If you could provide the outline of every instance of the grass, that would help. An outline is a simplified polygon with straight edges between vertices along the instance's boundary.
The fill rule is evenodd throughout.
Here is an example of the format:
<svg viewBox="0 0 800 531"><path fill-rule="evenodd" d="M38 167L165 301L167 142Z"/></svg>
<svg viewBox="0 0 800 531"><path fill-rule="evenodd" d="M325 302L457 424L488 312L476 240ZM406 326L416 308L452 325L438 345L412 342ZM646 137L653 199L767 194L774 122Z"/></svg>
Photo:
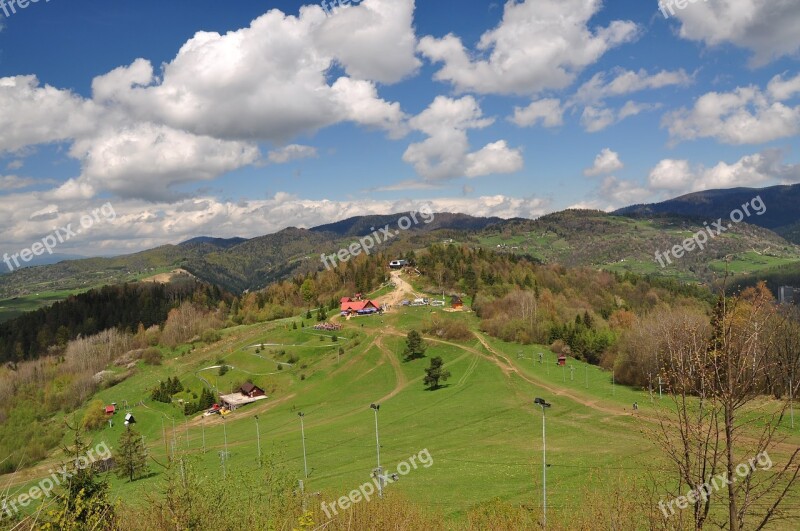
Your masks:
<svg viewBox="0 0 800 531"><path fill-rule="evenodd" d="M128 401L154 462L165 463L174 441L177 454L192 454L211 482L223 475L219 452L228 447L227 468L258 468L256 414L262 452L279 452L298 480L304 479L306 491L321 493L312 503L338 498L365 482L376 465L375 417L368 404L379 402L380 463L391 472L401 462L427 448L434 461L430 468L419 467L389 487L420 505L452 519L462 519L469 508L496 499L538 507L541 491L541 448L542 412L533 405L533 397L541 396L553 404L547 412L548 487L551 517L555 522L581 509L587 489L600 498L621 482L659 474L665 465L661 454L648 440L647 430L652 427L645 419L659 400L644 391L612 384L610 372L570 359L568 368L557 367L555 355L544 347L510 344L481 335L488 348L476 337L464 342L427 340L427 358L410 362L401 361L406 331L424 328L432 313L430 307L406 307L390 314L346 320L336 343L330 342L330 334L290 325L296 318L229 329L219 343L168 352L161 367L140 365L135 376L96 395L106 403ZM190 392L201 390L200 374L223 391L248 378L268 390L269 399L236 410L226 420L216 417L186 419L177 406L150 401L149 389L168 376L178 376ZM164 469L153 462L154 476L131 483L112 478L112 493L136 505L141 493L156 490ZM441 390L427 391L421 381L432 356L441 356L452 375ZM106 441L113 451L123 430L122 411L114 419L114 425L92 433L93 442ZM300 359L294 366L276 371L276 351L282 349ZM309 478L305 478L298 411L304 413ZM434 309L449 319L462 319L477 330L478 318L472 313L448 313ZM222 378L214 370L200 371L221 359L234 367ZM640 417L629 414L634 401L640 404ZM256 357L254 345L265 343L280 344L264 347ZM340 345L346 352L337 360Z"/></svg>

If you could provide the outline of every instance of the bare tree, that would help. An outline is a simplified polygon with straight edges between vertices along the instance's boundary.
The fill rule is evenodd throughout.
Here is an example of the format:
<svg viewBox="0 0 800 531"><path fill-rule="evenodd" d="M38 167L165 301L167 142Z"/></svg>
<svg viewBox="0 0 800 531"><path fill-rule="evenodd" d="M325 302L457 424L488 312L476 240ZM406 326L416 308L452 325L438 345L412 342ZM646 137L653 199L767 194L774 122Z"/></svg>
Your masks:
<svg viewBox="0 0 800 531"><path fill-rule="evenodd" d="M726 486L725 501L727 516L724 527L736 531L745 527L759 529L782 516L780 508L800 472L797 449L788 458L783 467L755 474L754 456L769 456L768 452L780 449L781 443L779 428L789 405L788 398L770 402L763 400L770 389L770 379L783 366L778 345L787 341L786 336L792 329L781 324L784 318L769 291L762 284L732 297L721 296L713 312L709 331L666 323L660 334L659 355L662 361L662 375L675 408L660 409L659 441L678 471L681 485L687 485L697 500L693 505L694 525L698 530L709 521L717 478Z"/></svg>

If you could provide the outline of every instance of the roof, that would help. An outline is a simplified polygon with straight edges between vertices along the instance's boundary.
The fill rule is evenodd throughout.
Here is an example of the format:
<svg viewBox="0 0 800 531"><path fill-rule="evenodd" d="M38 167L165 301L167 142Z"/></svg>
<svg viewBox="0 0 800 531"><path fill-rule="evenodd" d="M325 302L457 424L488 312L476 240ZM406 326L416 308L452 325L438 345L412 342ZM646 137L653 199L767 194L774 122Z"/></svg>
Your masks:
<svg viewBox="0 0 800 531"><path fill-rule="evenodd" d="M105 407L105 412L107 413L111 413L115 412L115 407L112 405L110 405Z"/></svg>
<svg viewBox="0 0 800 531"><path fill-rule="evenodd" d="M343 297L340 299L340 303L344 303L352 301L350 297Z"/></svg>
<svg viewBox="0 0 800 531"><path fill-rule="evenodd" d="M373 301L369 300L364 300L362 301L355 301L343 302L341 305L341 311L351 311L349 310L358 311L363 310L371 307L377 309L379 308L379 305Z"/></svg>
<svg viewBox="0 0 800 531"><path fill-rule="evenodd" d="M240 389L241 391L248 394L254 390L254 389L258 389L262 391L263 393L263 390L251 382L247 382L241 385Z"/></svg>

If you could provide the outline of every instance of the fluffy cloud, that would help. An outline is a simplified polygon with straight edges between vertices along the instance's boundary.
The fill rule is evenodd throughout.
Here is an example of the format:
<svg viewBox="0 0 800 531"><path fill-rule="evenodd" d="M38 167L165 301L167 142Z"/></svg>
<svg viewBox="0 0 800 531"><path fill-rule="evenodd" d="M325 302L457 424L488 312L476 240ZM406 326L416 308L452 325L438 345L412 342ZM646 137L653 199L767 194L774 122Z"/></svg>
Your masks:
<svg viewBox="0 0 800 531"><path fill-rule="evenodd" d="M722 93L712 92L702 95L691 109L682 108L667 114L662 121L662 126L668 128L671 138L675 141L710 137L727 144L758 144L800 134L800 106L787 105L783 102L793 97L800 91L800 76L785 81L781 76L777 76L769 83L766 93L754 86L736 88L733 92Z"/></svg>
<svg viewBox="0 0 800 531"><path fill-rule="evenodd" d="M636 24L629 21L614 21L605 27L589 28L589 22L602 8L601 0L526 0L522 2L506 2L502 21L497 27L483 34L477 46L477 53L467 50L459 37L450 34L442 38L427 36L421 39L417 49L432 62L444 64L435 75L435 79L452 83L459 92L469 91L486 94L535 94L547 89L561 89L569 86L583 69L594 63L610 49L634 39L638 32Z"/></svg>
<svg viewBox="0 0 800 531"><path fill-rule="evenodd" d="M108 190L122 197L144 198L155 201L161 198L174 197L173 186L188 182L210 180L230 171L255 162L259 155L258 147L242 142L227 141L205 136L200 136L154 124L141 124L128 128L103 132L97 136L76 141L70 150L70 155L82 161L82 173L77 182L97 191Z"/></svg>
<svg viewBox="0 0 800 531"><path fill-rule="evenodd" d="M106 190L123 197L152 200L175 199L175 185L208 180L259 160L256 142L267 141L282 145L297 136L346 121L386 132L395 139L408 133L407 118L397 103L380 99L376 82L392 83L414 73L419 66L413 25L414 0L367 0L330 18L317 5L302 7L298 16L288 16L275 9L253 20L248 27L227 33L198 32L181 47L176 56L156 73L151 62L141 58L93 79L91 100L41 83L33 76L0 78L0 153L18 151L30 146L58 142L70 143L68 154L81 162L81 173L50 193L61 200L85 198ZM312 149L292 146L269 153L275 163L313 155ZM350 76L328 77L338 63Z"/></svg>
<svg viewBox="0 0 800 531"><path fill-rule="evenodd" d="M612 125L616 124L629 117L634 116L646 111L659 108L660 104L645 104L632 101L627 101L619 110L608 108L602 104L596 105L590 105L584 108L581 118L581 124L587 132L593 133L601 131Z"/></svg>
<svg viewBox="0 0 800 531"><path fill-rule="evenodd" d="M797 29L800 25L800 12L797 8L797 0L715 0L704 2L696 2L686 9L676 9L674 14L680 22L679 35L686 39L702 42L709 46L715 46L727 43L749 50L753 53L752 66L761 66L778 57L796 54L800 48L800 41L797 37Z"/></svg>
<svg viewBox="0 0 800 531"><path fill-rule="evenodd" d="M403 161L413 165L418 174L427 180L433 181L449 179L462 176L475 177L498 173L512 173L522 168L523 160L520 149L510 149L506 142L502 140L487 145L479 151L470 153L467 130L485 128L493 123L493 119L483 117L482 111L474 98L470 96L454 99L438 96L428 108L410 120L411 127L424 133L429 137L422 142L411 144L403 155Z"/></svg>
<svg viewBox="0 0 800 531"><path fill-rule="evenodd" d="M92 102L85 100L69 91L57 89L49 85L41 86L36 76L17 76L13 77L0 78L0 154L4 151L15 151L31 145L63 141L92 132L102 114L101 109Z"/></svg>
<svg viewBox="0 0 800 531"><path fill-rule="evenodd" d="M515 107L513 116L508 119L520 127L534 126L539 122L545 127L557 127L563 124L563 110L560 100L550 98L536 101L533 102L526 107Z"/></svg>
<svg viewBox="0 0 800 531"><path fill-rule="evenodd" d="M413 0L366 0L359 5L337 10L336 15L329 18L312 33L317 50L331 50L351 77L387 83L394 83L414 73L421 64L415 55L417 41L413 26L413 17L415 4Z"/></svg>
<svg viewBox="0 0 800 531"><path fill-rule="evenodd" d="M604 148L597 156L592 167L584 170L584 175L589 176L595 176L612 173L624 167L624 165L619 158L619 154L608 148Z"/></svg>
<svg viewBox="0 0 800 531"><path fill-rule="evenodd" d="M122 107L125 112L139 120L160 123L196 134L231 140L264 140L283 142L301 133L306 133L344 121L385 129L398 135L404 116L398 105L380 100L373 80L341 77L330 86L326 77L328 71L337 59L337 50L351 48L346 38L334 46L313 45L319 41L324 42L355 24L327 18L318 6L302 7L298 17L288 16L275 9L254 20L249 27L222 35L211 32L199 32L183 45L175 58L163 66L163 75L156 79L150 62L141 59L93 80L94 100ZM362 53L397 46L391 39L395 32L387 37L379 32L357 33L354 38ZM374 0L341 15L348 16L366 10L393 26L397 21L387 19L399 8L390 2ZM341 62L367 76L371 67L360 63L357 58L344 57ZM376 76L385 81L391 69L397 69L389 58L386 71Z"/></svg>
<svg viewBox="0 0 800 531"><path fill-rule="evenodd" d="M599 72L577 90L574 99L583 102L594 102L613 97L617 97L645 90L657 89L669 86L686 86L691 82L691 78L684 70L672 71L663 70L653 75L648 74L646 70L642 69L637 72L624 70L616 71L613 79L609 80L607 72Z"/></svg>
<svg viewBox="0 0 800 531"><path fill-rule="evenodd" d="M687 160L666 159L659 162L649 174L648 182L652 190L680 193L713 189L740 187L765 186L777 182L792 183L800 181L800 165L788 165L783 163L784 155L782 151L773 149L746 156L731 164L722 161L710 168L699 166L692 168Z"/></svg>
<svg viewBox="0 0 800 531"><path fill-rule="evenodd" d="M280 164L289 162L294 160L298 160L308 158L315 158L318 156L316 147L295 144L291 144L268 152L268 160L273 163Z"/></svg>

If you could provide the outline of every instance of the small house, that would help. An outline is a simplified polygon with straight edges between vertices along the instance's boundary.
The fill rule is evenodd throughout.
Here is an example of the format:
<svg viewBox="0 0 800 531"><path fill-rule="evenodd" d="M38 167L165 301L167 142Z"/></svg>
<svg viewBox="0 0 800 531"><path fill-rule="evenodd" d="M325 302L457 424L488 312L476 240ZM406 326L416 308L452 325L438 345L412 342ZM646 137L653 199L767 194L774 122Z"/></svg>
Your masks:
<svg viewBox="0 0 800 531"><path fill-rule="evenodd" d="M109 405L105 407L105 414L109 416L112 415L114 415L116 411L116 409L114 405Z"/></svg>
<svg viewBox="0 0 800 531"><path fill-rule="evenodd" d="M452 296L451 299L451 308L456 309L463 309L463 300L458 296Z"/></svg>
<svg viewBox="0 0 800 531"><path fill-rule="evenodd" d="M240 388L240 393L250 398L254 398L258 396L264 396L265 394L264 390L255 385L251 382L245 382Z"/></svg>
<svg viewBox="0 0 800 531"><path fill-rule="evenodd" d="M401 269L408 264L406 260L394 260L390 262L389 267L393 269Z"/></svg>
<svg viewBox="0 0 800 531"><path fill-rule="evenodd" d="M566 365L566 359L567 359L565 354L560 354L558 357L558 364L559 366L563 366Z"/></svg>
<svg viewBox="0 0 800 531"><path fill-rule="evenodd" d="M362 301L352 301L341 304L340 310L342 316L353 315L366 315L380 312L380 307L376 302L369 300L364 300Z"/></svg>

